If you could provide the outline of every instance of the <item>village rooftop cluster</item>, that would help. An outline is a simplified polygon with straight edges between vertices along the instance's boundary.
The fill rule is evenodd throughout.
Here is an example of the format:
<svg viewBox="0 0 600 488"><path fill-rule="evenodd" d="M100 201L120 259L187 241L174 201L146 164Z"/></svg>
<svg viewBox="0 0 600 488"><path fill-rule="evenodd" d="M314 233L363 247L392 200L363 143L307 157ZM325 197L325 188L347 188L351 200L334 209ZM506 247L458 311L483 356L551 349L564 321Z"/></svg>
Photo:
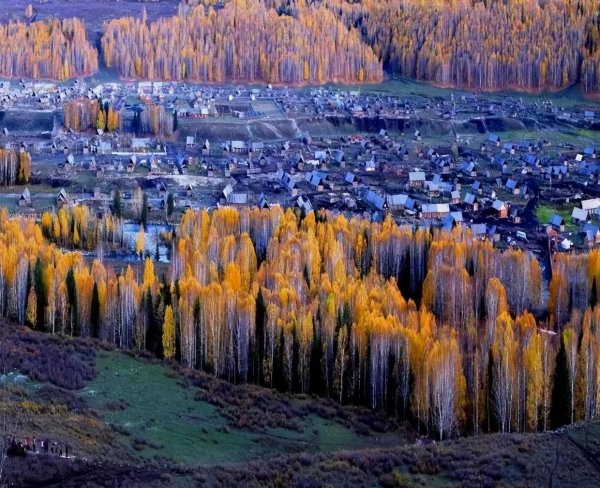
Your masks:
<svg viewBox="0 0 600 488"><path fill-rule="evenodd" d="M21 147L32 154L32 178L27 188L17 191L9 189L0 196L0 204L15 207L15 211L35 214L64 205L85 204L102 212L109 212L114 190L121 190L126 206L139 186L146 194L151 219L162 222L169 193L174 197L176 211L227 205L238 207L293 206L304 212L320 209L382 221L389 213L401 226L450 229L467 226L477 238L494 240L499 246L518 246L539 251L587 248L600 244L600 143L594 144L594 131L600 129L600 115L589 102L555 104L551 99L475 93L398 94L337 87L308 88L212 86L159 82L89 84L81 80L63 84L19 82L0 82L0 146ZM101 100L120 114L119 130L109 133L91 128L80 132L64 129L63 108L67 101L81 97ZM150 104L160 106L171 119L172 133L138 134L131 121Z"/></svg>

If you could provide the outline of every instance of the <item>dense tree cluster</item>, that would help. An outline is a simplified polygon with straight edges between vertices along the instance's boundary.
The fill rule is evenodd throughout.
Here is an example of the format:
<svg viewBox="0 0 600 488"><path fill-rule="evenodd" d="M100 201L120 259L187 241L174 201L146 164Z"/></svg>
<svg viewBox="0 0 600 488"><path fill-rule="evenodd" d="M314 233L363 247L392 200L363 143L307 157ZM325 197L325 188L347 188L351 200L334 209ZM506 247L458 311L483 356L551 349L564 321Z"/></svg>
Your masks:
<svg viewBox="0 0 600 488"><path fill-rule="evenodd" d="M113 109L109 103L102 104L100 100L81 97L69 101L64 105L63 112L63 123L66 128L76 131L84 131L91 128L101 129L106 132L112 132L118 129L120 125L120 119L119 112Z"/></svg>
<svg viewBox="0 0 600 488"><path fill-rule="evenodd" d="M101 43L105 63L126 78L218 82L222 81L300 83L381 81L384 67L391 73L448 86L459 86L487 90L510 88L533 90L556 89L580 81L585 92L600 92L600 13L598 0L509 0L502 2L483 0L457 0L429 2L422 0L326 0L319 3L307 0L227 0L226 2L190 1L181 3L177 15L148 22L144 11L140 19L118 18L106 23ZM0 27L0 75L10 77L21 76L62 80L95 72L98 68L98 53L87 40L83 23L77 19L54 20L24 24L14 20ZM108 126L106 114L101 122Z"/></svg>
<svg viewBox="0 0 600 488"><path fill-rule="evenodd" d="M97 113L95 126L96 128L105 132L113 132L119 128L120 119L118 111L113 110L112 106L107 102L106 102Z"/></svg>
<svg viewBox="0 0 600 488"><path fill-rule="evenodd" d="M584 45L581 81L586 92L600 92L600 7L597 6L595 14L588 19L586 26L586 36Z"/></svg>
<svg viewBox="0 0 600 488"><path fill-rule="evenodd" d="M40 21L25 24L18 21L11 21L6 24L0 24L0 76L7 77L25 77L37 79L46 79L65 80L73 77L90 75L98 69L98 52L87 39L84 23L77 18L60 20L56 19Z"/></svg>
<svg viewBox="0 0 600 488"><path fill-rule="evenodd" d="M597 417L600 400L600 314L598 283L600 279L600 250L574 257L556 257L547 312L543 303L541 270L534 256L520 251L501 252L463 231L425 233L399 228L390 218L381 224L324 213L301 216L291 210L223 209L188 213L183 217L173 244L173 259L167 275L159 277L150 258L137 273L130 267L119 272L97 260L90 264L78 253L65 253L43 236L59 242L61 233L85 228L85 215L44 215L41 224L0 213L0 313L52 332L98 337L126 348L139 348L235 382L253 382L288 391L309 392L384 409L440 437L475 431L534 431Z"/></svg>
<svg viewBox="0 0 600 488"><path fill-rule="evenodd" d="M23 149L18 150L12 149L4 149L0 148L0 185L11 186L15 184L25 184L29 182L31 167L31 158L29 153Z"/></svg>
<svg viewBox="0 0 600 488"><path fill-rule="evenodd" d="M137 132L156 135L168 136L172 134L174 130L174 116L161 105L157 105L152 103L148 103L142 112L138 114L139 120L138 128Z"/></svg>
<svg viewBox="0 0 600 488"><path fill-rule="evenodd" d="M107 24L102 39L103 53L107 66L116 68L120 75L129 78L176 80L189 80L205 82L240 81L248 82L263 81L286 83L322 83L330 81L380 81L383 75L381 64L371 49L362 41L358 30L346 27L331 10L320 7L301 5L291 15L281 15L272 8L267 8L262 0L230 0L220 10L202 5L195 7L181 6L177 16L147 22L144 14L141 19L127 18L115 19Z"/></svg>
<svg viewBox="0 0 600 488"><path fill-rule="evenodd" d="M42 214L40 223L43 235L46 239L62 247L89 250L98 249L99 245L110 249L121 248L123 238L123 219L115 215L91 213L87 206L78 205L71 207L62 207L56 212L47 211Z"/></svg>
<svg viewBox="0 0 600 488"><path fill-rule="evenodd" d="M560 88L577 81L581 80L585 91L599 91L600 55L598 26L599 0L509 0L501 2L485 0L456 0L431 2L420 0L367 0L352 2L344 0L325 0L324 6L342 16L346 25L359 27L366 43L371 46L390 72L417 79L431 81L443 86L462 86L480 89L500 89L510 87L535 90ZM288 2L272 0L268 3L284 11L294 11L303 0Z"/></svg>
<svg viewBox="0 0 600 488"><path fill-rule="evenodd" d="M98 100L91 99L82 97L71 100L64 105L63 114L63 123L66 128L76 131L83 131L93 127L96 127L100 111L100 104Z"/></svg>

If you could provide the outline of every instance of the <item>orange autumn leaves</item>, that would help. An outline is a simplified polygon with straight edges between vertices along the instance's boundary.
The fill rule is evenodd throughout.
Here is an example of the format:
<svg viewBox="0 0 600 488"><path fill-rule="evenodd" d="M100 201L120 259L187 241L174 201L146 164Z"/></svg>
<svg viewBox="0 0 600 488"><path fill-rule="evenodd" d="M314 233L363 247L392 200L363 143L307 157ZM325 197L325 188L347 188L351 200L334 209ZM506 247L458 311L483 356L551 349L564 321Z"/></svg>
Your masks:
<svg viewBox="0 0 600 488"><path fill-rule="evenodd" d="M39 21L27 24L16 21L11 21L6 24L0 25L0 76L9 78L20 77L39 79L66 80L73 77L85 76L95 73L98 68L98 53L86 37L85 26L78 18L60 20L56 19Z"/></svg>
<svg viewBox="0 0 600 488"><path fill-rule="evenodd" d="M192 8L181 6L178 15L149 22L143 19L123 18L111 21L106 26L102 41L103 54L107 66L116 68L120 75L129 79L185 80L203 82L241 81L245 82L266 81L276 83L322 83L330 81L381 81L383 77L382 65L373 52L362 40L357 29L349 29L337 19L335 14L326 8L301 5L293 15L280 15L275 9L266 7L264 2L257 0L233 0L225 3L223 8L206 8L202 5Z"/></svg>
<svg viewBox="0 0 600 488"><path fill-rule="evenodd" d="M551 415L555 365L560 343L565 345L569 376L571 421L595 418L600 397L600 310L597 284L600 279L600 250L576 256L557 256L547 304L539 264L532 254L520 251L502 252L470 235L468 230L417 232L398 227L389 217L381 224L324 212L300 217L299 213L277 207L269 210L224 208L185 213L177 230L170 266L161 277L149 258L140 266L112 266L96 260L90 264L77 252L62 252L52 241L71 248L78 233L79 245L96 239L110 241L111 219L99 223L81 208L42 216L42 224L0 213L0 312L21 322L41 316L38 304L43 304L42 327L49 331L98 337L123 347L143 349L232 381L255 382L284 390L328 395L342 402L389 408L440 438L471 431L524 431L552 428ZM98 295L98 332L91 328L94 288ZM28 277L31 269L37 269L33 293ZM38 290L45 290L45 299L31 303ZM75 289L76 301L68 289Z"/></svg>
<svg viewBox="0 0 600 488"><path fill-rule="evenodd" d="M104 61L124 78L206 82L224 82L228 81L285 83L374 82L383 80L383 68L391 74L429 81L444 86L457 86L488 90L511 88L530 90L559 89L579 81L587 93L600 92L600 17L597 0L583 0L575 4L565 0L534 1L512 0L506 2L464 1L434 2L393 0L350 2L343 0L326 0L318 5L304 1L258 0L230 0L219 6L203 2L195 7L182 4L175 16L148 21L145 11L140 18L117 18L105 24L101 44ZM77 19L52 19L28 24L12 21L0 27L0 76L63 80L94 73L98 68L98 52L87 39L83 22Z"/></svg>

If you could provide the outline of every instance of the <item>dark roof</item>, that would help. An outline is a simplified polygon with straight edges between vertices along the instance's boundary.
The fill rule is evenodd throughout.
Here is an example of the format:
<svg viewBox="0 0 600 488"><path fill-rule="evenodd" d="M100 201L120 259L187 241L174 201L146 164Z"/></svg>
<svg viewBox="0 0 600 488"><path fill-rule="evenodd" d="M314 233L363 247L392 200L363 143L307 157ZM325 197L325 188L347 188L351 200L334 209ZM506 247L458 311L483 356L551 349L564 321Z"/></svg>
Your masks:
<svg viewBox="0 0 600 488"><path fill-rule="evenodd" d="M384 207L385 200L384 198L373 191L372 190L368 190L364 195L365 200L371 205L378 210L382 210Z"/></svg>
<svg viewBox="0 0 600 488"><path fill-rule="evenodd" d="M474 235L485 235L487 231L486 228L486 224L482 223L478 224L471 224L471 230Z"/></svg>
<svg viewBox="0 0 600 488"><path fill-rule="evenodd" d="M467 193L465 196L464 201L466 204L473 205L476 201L476 196L470 193Z"/></svg>

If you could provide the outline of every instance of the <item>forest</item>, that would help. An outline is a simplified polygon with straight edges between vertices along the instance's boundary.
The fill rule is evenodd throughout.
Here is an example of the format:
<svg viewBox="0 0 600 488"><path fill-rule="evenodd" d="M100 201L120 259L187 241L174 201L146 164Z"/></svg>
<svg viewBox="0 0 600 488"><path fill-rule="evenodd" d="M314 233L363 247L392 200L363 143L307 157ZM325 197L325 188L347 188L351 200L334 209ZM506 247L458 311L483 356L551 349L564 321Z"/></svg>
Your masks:
<svg viewBox="0 0 600 488"><path fill-rule="evenodd" d="M38 21L27 24L17 21L12 21L6 24L0 24L0 76L8 78L23 77L38 79L66 80L71 78L90 75L98 70L98 52L87 39L84 23L75 17L71 19Z"/></svg>
<svg viewBox="0 0 600 488"><path fill-rule="evenodd" d="M365 42L372 47L389 73L431 82L443 86L455 86L486 90L495 90L509 88L537 91L545 89L559 89L581 80L584 92L597 92L600 88L600 33L599 29L600 3L596 0L508 0L501 2L486 0L456 0L431 2L422 0L366 0L354 2L343 0L325 0L324 5L330 10L338 12L346 25L355 26L359 29ZM294 11L297 3L292 1L279 8Z"/></svg>
<svg viewBox="0 0 600 488"><path fill-rule="evenodd" d="M144 8L139 18L127 17L114 19L104 25L101 41L101 53L107 66L124 78L204 82L270 82L275 83L380 82L386 74L432 82L437 85L486 90L515 89L535 91L560 89L579 81L585 93L598 93L600 89L600 4L598 0L509 0L502 2L487 0L456 0L431 2L422 0L326 0L318 3L306 0L229 0L225 2L189 1L180 3L176 16L148 20ZM98 53L87 39L83 22L77 19L53 19L26 24L15 20L0 27L0 75L8 77L21 76L61 80L93 73L98 69Z"/></svg>
<svg viewBox="0 0 600 488"><path fill-rule="evenodd" d="M186 80L204 82L242 81L247 82L266 81L276 83L310 83L366 81L371 82L381 81L383 77L382 66L370 47L362 42L358 30L343 25L329 9L301 4L293 15L280 15L259 0L231 0L220 10L202 5L191 8L181 4L177 16L148 22L144 13L140 19L128 18L115 19L107 24L102 39L102 50L107 67L114 67L121 76L130 79Z"/></svg>
<svg viewBox="0 0 600 488"><path fill-rule="evenodd" d="M597 417L600 400L600 308L599 304L600 252L555 256L546 301L541 266L531 253L517 250L497 251L490 242L473 238L468 230L422 232L399 227L389 218L380 224L325 212L302 214L291 209L187 211L172 237L171 262L167 268L147 257L140 265L117 269L69 249L118 245L121 224L118 216L100 218L81 207L43 215L41 223L0 212L0 313L21 324L53 334L94 337L126 349L146 350L155 355L236 383L255 383L280 390L324 395L344 404L365 405L413 423L420 431L441 438L470 433L539 431Z"/></svg>

